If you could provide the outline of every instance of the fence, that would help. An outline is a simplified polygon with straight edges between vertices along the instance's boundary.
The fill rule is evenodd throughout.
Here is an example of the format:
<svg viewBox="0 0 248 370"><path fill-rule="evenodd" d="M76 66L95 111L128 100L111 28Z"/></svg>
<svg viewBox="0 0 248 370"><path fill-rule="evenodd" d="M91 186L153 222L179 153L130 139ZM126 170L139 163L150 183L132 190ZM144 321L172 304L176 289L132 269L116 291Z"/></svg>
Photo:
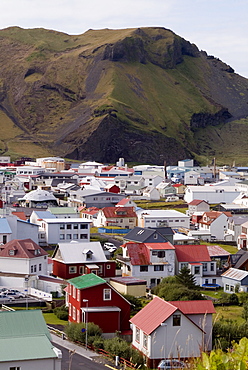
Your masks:
<svg viewBox="0 0 248 370"><path fill-rule="evenodd" d="M112 228L114 229L110 228L98 228L98 233L115 234L126 234L131 230L129 229L122 229Z"/></svg>

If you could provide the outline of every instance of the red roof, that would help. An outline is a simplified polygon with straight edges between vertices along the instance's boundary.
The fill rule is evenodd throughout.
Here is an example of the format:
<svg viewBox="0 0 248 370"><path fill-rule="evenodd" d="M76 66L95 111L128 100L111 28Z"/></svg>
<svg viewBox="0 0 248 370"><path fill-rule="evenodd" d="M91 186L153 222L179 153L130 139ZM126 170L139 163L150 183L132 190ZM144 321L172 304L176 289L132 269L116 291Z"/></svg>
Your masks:
<svg viewBox="0 0 248 370"><path fill-rule="evenodd" d="M172 187L177 188L182 187L180 186L184 186L185 185L178 183L180 184L173 184Z"/></svg>
<svg viewBox="0 0 248 370"><path fill-rule="evenodd" d="M26 217L24 212L20 211L21 212L15 211L13 211L12 214L16 216L20 219L26 221Z"/></svg>
<svg viewBox="0 0 248 370"><path fill-rule="evenodd" d="M202 200L195 199L193 200L189 203L187 204L190 205L198 205L203 202L206 203L208 203L206 201Z"/></svg>
<svg viewBox="0 0 248 370"><path fill-rule="evenodd" d="M173 250L176 248L169 242L165 242L163 243L146 243L144 244L148 247L147 248L154 250Z"/></svg>
<svg viewBox="0 0 248 370"><path fill-rule="evenodd" d="M231 253L228 252L221 247L217 245L209 245L207 246L209 253L210 257L225 256L227 256L231 254Z"/></svg>
<svg viewBox="0 0 248 370"><path fill-rule="evenodd" d="M131 199L125 198L124 198L118 202L117 205L118 206L119 205L123 206L127 204L130 200Z"/></svg>
<svg viewBox="0 0 248 370"><path fill-rule="evenodd" d="M206 245L175 245L175 249L178 262L187 262L191 263L198 262L207 262L211 261L209 253Z"/></svg>
<svg viewBox="0 0 248 370"><path fill-rule="evenodd" d="M47 252L46 252L37 244L31 239L25 239L21 240L15 239L5 244L0 246L0 257L17 258L36 258L42 256L47 256ZM15 252L13 254L9 254L10 249L11 250Z"/></svg>
<svg viewBox="0 0 248 370"><path fill-rule="evenodd" d="M137 216L133 208L134 207L106 207L102 209L102 210L106 218L129 218L134 217L136 218Z"/></svg>
<svg viewBox="0 0 248 370"><path fill-rule="evenodd" d="M150 254L148 249L144 243L137 243L129 242L125 244L124 247L127 247L129 258L130 256L131 264L134 265L146 265L150 264Z"/></svg>
<svg viewBox="0 0 248 370"><path fill-rule="evenodd" d="M129 321L139 328L148 335L152 333L156 328L160 326L160 324L166 320L176 311L177 311L177 307L174 306L170 303L165 301L157 296L150 302Z"/></svg>
<svg viewBox="0 0 248 370"><path fill-rule="evenodd" d="M195 300L193 301L170 301L169 303L173 304L172 305L177 307L182 313L186 315L195 314L212 314L216 312L212 301L210 300Z"/></svg>

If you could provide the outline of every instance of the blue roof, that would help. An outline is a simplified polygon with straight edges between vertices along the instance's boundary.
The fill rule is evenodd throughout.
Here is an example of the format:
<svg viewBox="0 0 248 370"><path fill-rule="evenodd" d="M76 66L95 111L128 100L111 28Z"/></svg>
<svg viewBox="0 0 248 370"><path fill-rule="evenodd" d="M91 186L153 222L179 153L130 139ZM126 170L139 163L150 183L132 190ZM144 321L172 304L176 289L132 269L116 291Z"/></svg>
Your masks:
<svg viewBox="0 0 248 370"><path fill-rule="evenodd" d="M57 217L49 211L35 211L35 212L38 217L38 218L43 219L49 219L53 218L53 219Z"/></svg>
<svg viewBox="0 0 248 370"><path fill-rule="evenodd" d="M3 233L7 234L11 234L12 232L12 231L6 218L0 218L0 233L3 234Z"/></svg>

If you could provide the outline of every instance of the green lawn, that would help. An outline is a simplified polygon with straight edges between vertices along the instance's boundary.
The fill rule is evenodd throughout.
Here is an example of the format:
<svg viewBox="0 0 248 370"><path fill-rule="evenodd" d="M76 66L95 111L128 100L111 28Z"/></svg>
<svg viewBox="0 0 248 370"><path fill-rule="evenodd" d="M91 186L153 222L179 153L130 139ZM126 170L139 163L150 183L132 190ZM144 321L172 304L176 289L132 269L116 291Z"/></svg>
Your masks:
<svg viewBox="0 0 248 370"><path fill-rule="evenodd" d="M67 321L58 319L56 315L53 313L43 313L43 316L45 320L48 325L64 325L64 327L67 323Z"/></svg>
<svg viewBox="0 0 248 370"><path fill-rule="evenodd" d="M213 322L222 318L226 319L230 319L234 321L237 321L238 324L240 324L244 323L244 320L241 315L242 315L243 307L241 306L217 306L216 308L215 306L216 314L213 315Z"/></svg>

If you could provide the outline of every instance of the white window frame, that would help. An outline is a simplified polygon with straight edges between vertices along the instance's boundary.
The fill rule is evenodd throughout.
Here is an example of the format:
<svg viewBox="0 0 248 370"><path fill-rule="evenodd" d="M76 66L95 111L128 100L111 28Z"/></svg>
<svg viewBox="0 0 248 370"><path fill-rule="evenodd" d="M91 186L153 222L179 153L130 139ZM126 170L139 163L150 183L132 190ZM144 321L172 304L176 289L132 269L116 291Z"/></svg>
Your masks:
<svg viewBox="0 0 248 370"><path fill-rule="evenodd" d="M108 289L103 289L103 300L106 301L110 301L111 299L111 293L112 293L111 289L107 288Z"/></svg>

